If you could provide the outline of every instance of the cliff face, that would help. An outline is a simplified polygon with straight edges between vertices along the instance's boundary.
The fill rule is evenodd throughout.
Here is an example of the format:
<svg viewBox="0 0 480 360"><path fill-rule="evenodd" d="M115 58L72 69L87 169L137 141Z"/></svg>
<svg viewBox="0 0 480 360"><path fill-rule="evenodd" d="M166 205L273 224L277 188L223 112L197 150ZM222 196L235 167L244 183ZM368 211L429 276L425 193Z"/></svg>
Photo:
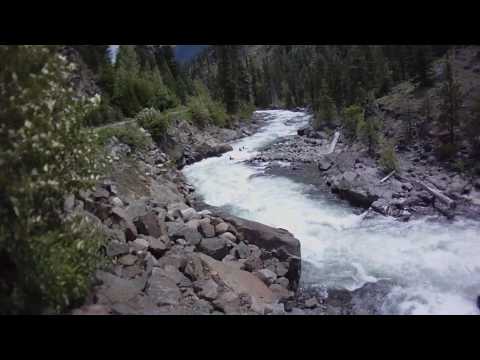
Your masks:
<svg viewBox="0 0 480 360"><path fill-rule="evenodd" d="M66 56L68 60L76 65L76 69L72 71L70 80L72 85L76 92L79 96L92 97L98 94L103 93L98 85L98 80L94 73L85 63L82 59L78 51L70 46L66 46L61 49L61 53Z"/></svg>

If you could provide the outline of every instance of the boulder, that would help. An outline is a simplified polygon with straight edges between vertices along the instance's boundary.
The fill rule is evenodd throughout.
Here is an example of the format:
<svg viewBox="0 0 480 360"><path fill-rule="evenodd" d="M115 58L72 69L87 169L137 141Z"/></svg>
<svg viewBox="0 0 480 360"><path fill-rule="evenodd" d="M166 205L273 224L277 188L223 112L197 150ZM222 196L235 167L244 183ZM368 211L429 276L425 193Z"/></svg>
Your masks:
<svg viewBox="0 0 480 360"><path fill-rule="evenodd" d="M167 277L161 269L154 268L151 276L149 280L149 284L146 292L158 306L171 305L178 305L181 298L181 292L174 280Z"/></svg>
<svg viewBox="0 0 480 360"><path fill-rule="evenodd" d="M180 238L184 238L184 232L188 227L184 223L177 221L175 222L167 222L167 232L170 239L174 241Z"/></svg>
<svg viewBox="0 0 480 360"><path fill-rule="evenodd" d="M142 238L137 238L133 243L137 246L140 251L146 250L148 249L150 245L148 241L147 240Z"/></svg>
<svg viewBox="0 0 480 360"><path fill-rule="evenodd" d="M196 219L188 221L185 225L190 228L194 230L198 230L200 224L200 220Z"/></svg>
<svg viewBox="0 0 480 360"><path fill-rule="evenodd" d="M232 291L226 291L221 294L213 303L215 307L220 310L225 314L232 315L241 313L241 309L242 305L239 296Z"/></svg>
<svg viewBox="0 0 480 360"><path fill-rule="evenodd" d="M106 255L109 257L114 257L122 255L125 255L129 253L129 246L126 244L116 241L111 241L107 244L106 249Z"/></svg>
<svg viewBox="0 0 480 360"><path fill-rule="evenodd" d="M119 263L125 266L129 266L133 265L137 262L138 258L135 256L130 254L128 255L123 256L119 259Z"/></svg>
<svg viewBox="0 0 480 360"><path fill-rule="evenodd" d="M167 241L165 241L165 238L155 238L149 237L148 239L149 245L148 249L152 254L153 255L158 258L162 257L168 249Z"/></svg>
<svg viewBox="0 0 480 360"><path fill-rule="evenodd" d="M228 244L225 240L220 238L215 237L213 238L209 238L203 239L200 243L200 250L206 254L218 260L222 260L229 252L228 248Z"/></svg>
<svg viewBox="0 0 480 360"><path fill-rule="evenodd" d="M157 263L157 267L162 268L163 268L168 265L169 265L173 266L181 271L185 270L185 274L187 274L186 269L188 258L185 254L177 254L169 252L163 256L159 259Z"/></svg>
<svg viewBox="0 0 480 360"><path fill-rule="evenodd" d="M228 231L229 227L229 225L223 222L221 222L215 226L215 231L216 235L220 235L226 233Z"/></svg>
<svg viewBox="0 0 480 360"><path fill-rule="evenodd" d="M98 296L109 304L113 304L126 302L141 293L145 287L146 282L146 278L144 277L133 280L127 279L123 279L117 276L105 272L99 271L97 274L97 278L103 283L98 292Z"/></svg>
<svg viewBox="0 0 480 360"><path fill-rule="evenodd" d="M165 223L161 221L152 211L146 215L142 216L141 215L135 223L139 234L141 234L157 238L167 234L168 232L167 228Z"/></svg>
<svg viewBox="0 0 480 360"><path fill-rule="evenodd" d="M233 242L233 243L237 242L237 239L235 235L230 232L226 232L220 235L219 234L219 238L221 238L227 241Z"/></svg>
<svg viewBox="0 0 480 360"><path fill-rule="evenodd" d="M111 211L112 221L120 226L124 232L127 241L133 241L137 238L138 234L137 229L133 223L131 219L123 209L118 207L114 207Z"/></svg>
<svg viewBox="0 0 480 360"><path fill-rule="evenodd" d="M370 183L368 179L356 172L351 171L347 171L342 174L332 179L332 192L339 195L341 198L346 200L352 204L352 205L362 207L368 209L373 203L379 199L379 195L371 192L374 189L369 185Z"/></svg>
<svg viewBox="0 0 480 360"><path fill-rule="evenodd" d="M232 224L247 243L255 245L270 252L281 261L289 262L289 267L288 272L285 276L290 282L290 288L295 291L298 286L301 273L301 248L299 240L286 230L282 229L276 229L262 224L237 217L224 212L216 208L215 212L228 223Z"/></svg>
<svg viewBox="0 0 480 360"><path fill-rule="evenodd" d="M194 289L198 294L199 297L206 300L211 301L215 300L218 296L218 286L213 280L209 279L207 280L200 280L193 283Z"/></svg>
<svg viewBox="0 0 480 360"><path fill-rule="evenodd" d="M241 270L218 261L204 254L199 254L199 257L205 266L213 273L215 273L219 280L238 296L245 294L252 297L258 301L265 303L274 303L275 297L271 290L261 281L251 273Z"/></svg>
<svg viewBox="0 0 480 360"><path fill-rule="evenodd" d="M149 210L145 199L141 200L138 200L130 204L125 210L130 219L132 219L133 222L137 221L140 217L145 216L148 214Z"/></svg>
<svg viewBox="0 0 480 360"><path fill-rule="evenodd" d="M121 270L121 274L122 278L126 278L131 279L135 278L143 273L143 269L138 265L132 265L134 266L129 266L125 267Z"/></svg>
<svg viewBox="0 0 480 360"><path fill-rule="evenodd" d="M284 277L288 272L288 265L289 264L280 262L275 265L275 273L276 273L278 277ZM287 280L288 282L288 279Z"/></svg>
<svg viewBox="0 0 480 360"><path fill-rule="evenodd" d="M195 246L199 244L201 242L202 238L201 234L196 230L188 228L183 232L185 239L189 245Z"/></svg>
<svg viewBox="0 0 480 360"><path fill-rule="evenodd" d="M333 167L334 163L328 156L323 156L325 157L321 157L318 161L318 168L321 172L325 172L329 170Z"/></svg>
<svg viewBox="0 0 480 360"><path fill-rule="evenodd" d="M195 229L190 226L180 223L177 222L173 223L167 223L168 231L169 236L172 240L185 239L189 245L195 246L199 244L202 238L201 234ZM194 221L196 220L191 220Z"/></svg>
<svg viewBox="0 0 480 360"><path fill-rule="evenodd" d="M250 248L243 242L241 242L235 247L235 251L234 249L236 256L240 259L246 259L250 256L251 252Z"/></svg>
<svg viewBox="0 0 480 360"><path fill-rule="evenodd" d="M192 208L186 208L188 209L180 210L180 214L184 222L188 222L191 220L197 219L201 219L202 217Z"/></svg>
<svg viewBox="0 0 480 360"><path fill-rule="evenodd" d="M277 276L275 273L268 269L264 269L257 271L253 274L256 276L263 282L268 286L269 286L274 283L277 278Z"/></svg>
<svg viewBox="0 0 480 360"><path fill-rule="evenodd" d="M182 202L177 202L179 203L171 203L167 205L167 216L173 220L177 219L177 218L181 217L181 211L189 208L186 204Z"/></svg>
<svg viewBox="0 0 480 360"><path fill-rule="evenodd" d="M191 255L186 259L186 263L185 267L184 272L191 280L196 281L204 279L205 275L205 274L202 262L200 258L196 255Z"/></svg>
<svg viewBox="0 0 480 360"><path fill-rule="evenodd" d="M157 270L159 273L175 282L175 284L181 287L186 287L191 286L191 282L183 273L179 271L177 267L172 265L167 265L162 268L164 269L159 269Z"/></svg>
<svg viewBox="0 0 480 360"><path fill-rule="evenodd" d="M200 231L204 237L209 238L213 238L215 235L215 227L210 223L210 219L203 219L200 223Z"/></svg>

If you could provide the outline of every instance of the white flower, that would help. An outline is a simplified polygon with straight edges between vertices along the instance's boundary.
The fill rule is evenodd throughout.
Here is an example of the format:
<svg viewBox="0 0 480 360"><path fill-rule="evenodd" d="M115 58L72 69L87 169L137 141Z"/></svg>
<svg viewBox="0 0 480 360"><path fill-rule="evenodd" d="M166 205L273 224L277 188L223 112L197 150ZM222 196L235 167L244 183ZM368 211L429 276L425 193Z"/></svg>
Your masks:
<svg viewBox="0 0 480 360"><path fill-rule="evenodd" d="M26 122L25 120L25 124L24 124L27 129L30 129L32 127L32 123L31 122L27 120Z"/></svg>
<svg viewBox="0 0 480 360"><path fill-rule="evenodd" d="M47 100L46 103L49 110L52 111L55 105L56 101L53 99L51 100Z"/></svg>
<svg viewBox="0 0 480 360"><path fill-rule="evenodd" d="M95 96L90 99L90 102L95 106L96 106L100 105L101 101L101 96L98 94L95 95Z"/></svg>

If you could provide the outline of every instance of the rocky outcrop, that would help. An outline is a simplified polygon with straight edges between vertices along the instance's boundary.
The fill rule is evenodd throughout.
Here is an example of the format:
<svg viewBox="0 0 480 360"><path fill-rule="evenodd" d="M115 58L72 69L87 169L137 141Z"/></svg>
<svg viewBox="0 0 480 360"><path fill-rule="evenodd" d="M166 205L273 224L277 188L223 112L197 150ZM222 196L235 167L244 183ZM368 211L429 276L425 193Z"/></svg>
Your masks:
<svg viewBox="0 0 480 360"><path fill-rule="evenodd" d="M171 127L168 132L167 139L162 143L158 144L170 157L176 164L179 169L207 158L219 156L234 149L227 143L249 134L261 125L259 121L256 120L247 125L241 126L235 126L231 129L225 129L212 126L200 130L186 121L176 121Z"/></svg>
<svg viewBox="0 0 480 360"><path fill-rule="evenodd" d="M299 240L286 230L282 229L277 229L252 221L247 220L228 214L217 209L213 210L213 212L224 219L224 221L230 224L235 228L243 242L265 250L262 255L263 259L270 257L280 260L288 270L286 273L280 274L289 280L289 288L293 290L297 289L301 274L301 248ZM239 246L238 251L241 256L248 258L248 250L245 250L245 246Z"/></svg>
<svg viewBox="0 0 480 360"><path fill-rule="evenodd" d="M300 277L300 244L289 232L212 211L197 211L192 200L193 188L187 184L182 174L170 166L171 162L169 156L153 146L142 153L134 152L114 142L108 147L115 162L110 176L99 182L95 191L86 192L66 200L65 207L71 213L81 213L92 218L104 232L108 239L105 250L108 266L95 274L97 283L84 307L73 311L73 314L135 314L152 315L175 314L281 314L285 312L284 301L292 298Z"/></svg>

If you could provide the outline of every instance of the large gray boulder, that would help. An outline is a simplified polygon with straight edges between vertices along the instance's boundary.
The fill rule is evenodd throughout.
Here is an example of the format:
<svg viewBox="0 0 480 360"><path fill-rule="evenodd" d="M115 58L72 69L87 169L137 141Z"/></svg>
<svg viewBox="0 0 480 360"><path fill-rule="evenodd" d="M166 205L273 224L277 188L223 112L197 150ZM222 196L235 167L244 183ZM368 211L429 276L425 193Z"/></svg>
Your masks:
<svg viewBox="0 0 480 360"><path fill-rule="evenodd" d="M294 237L291 233L286 230L273 228L256 222L240 218L226 213L219 209L215 209L214 212L225 221L233 225L248 244L253 244L261 248L270 252L281 261L289 262L289 271L285 276L290 282L291 289L295 291L298 287L301 274L301 248L300 241Z"/></svg>
<svg viewBox="0 0 480 360"><path fill-rule="evenodd" d="M137 228L133 223L131 218L128 215L123 209L118 207L114 207L111 211L111 216L113 223L118 225L124 231L125 235L127 241L133 241L137 238L138 234Z"/></svg>
<svg viewBox="0 0 480 360"><path fill-rule="evenodd" d="M199 246L201 251L214 258L214 259L221 260L229 254L228 244L226 240L216 237L212 238L206 238L201 241Z"/></svg>
<svg viewBox="0 0 480 360"><path fill-rule="evenodd" d="M244 271L216 260L204 254L199 254L199 256L204 265L209 269L211 273L215 273L222 283L224 283L232 292L238 296L243 295L247 295L255 299L256 301L267 304L271 304L275 302L275 297L271 290L259 279L251 273Z"/></svg>
<svg viewBox="0 0 480 360"><path fill-rule="evenodd" d="M149 280L149 285L146 292L158 306L173 305L178 305L180 301L181 297L181 292L177 285L175 281L165 275L165 272L158 268L154 268L152 272L152 276Z"/></svg>
<svg viewBox="0 0 480 360"><path fill-rule="evenodd" d="M166 226L165 222L161 221L159 217L152 212L151 212L146 215L140 217L135 222L137 229L139 234L150 236L156 238L163 236L168 234L167 226Z"/></svg>

